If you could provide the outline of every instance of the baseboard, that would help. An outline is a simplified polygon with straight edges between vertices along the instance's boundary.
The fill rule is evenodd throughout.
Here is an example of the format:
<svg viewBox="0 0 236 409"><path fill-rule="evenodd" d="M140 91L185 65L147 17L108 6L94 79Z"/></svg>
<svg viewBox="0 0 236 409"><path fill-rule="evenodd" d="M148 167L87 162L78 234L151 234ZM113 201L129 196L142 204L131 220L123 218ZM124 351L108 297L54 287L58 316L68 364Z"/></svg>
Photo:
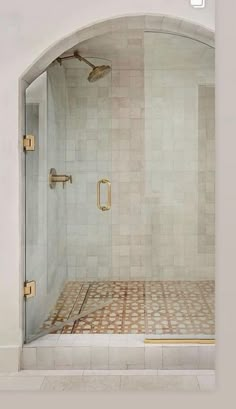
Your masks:
<svg viewBox="0 0 236 409"><path fill-rule="evenodd" d="M3 372L16 372L20 370L20 360L21 352L22 348L18 346L12 345L14 346L0 346L0 373Z"/></svg>

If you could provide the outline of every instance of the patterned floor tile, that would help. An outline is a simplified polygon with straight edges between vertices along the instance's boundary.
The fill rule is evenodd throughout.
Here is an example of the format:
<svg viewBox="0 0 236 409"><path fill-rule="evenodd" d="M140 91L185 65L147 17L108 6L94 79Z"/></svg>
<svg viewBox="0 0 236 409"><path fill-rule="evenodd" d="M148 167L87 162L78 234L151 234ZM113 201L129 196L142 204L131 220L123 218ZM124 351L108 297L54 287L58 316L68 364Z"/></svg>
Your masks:
<svg viewBox="0 0 236 409"><path fill-rule="evenodd" d="M96 282L88 283L75 281L67 282L59 298L55 307L43 325L43 330L53 325L63 322L81 313L89 313L80 319L65 325L53 333L74 334L84 334L88 333L101 334L107 333L116 334L145 333L160 334L198 334L214 335L215 330L214 323L214 281L208 281L195 282L189 281L152 281L147 282L139 281L129 281ZM110 304L93 312L88 311L101 305L109 300L113 300Z"/></svg>

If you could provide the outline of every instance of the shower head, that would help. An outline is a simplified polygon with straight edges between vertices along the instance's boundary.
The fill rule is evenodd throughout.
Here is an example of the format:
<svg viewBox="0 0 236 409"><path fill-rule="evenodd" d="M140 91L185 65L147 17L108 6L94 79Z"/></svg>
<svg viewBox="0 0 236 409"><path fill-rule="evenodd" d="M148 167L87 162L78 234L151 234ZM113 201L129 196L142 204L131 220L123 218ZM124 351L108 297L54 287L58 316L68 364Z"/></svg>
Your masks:
<svg viewBox="0 0 236 409"><path fill-rule="evenodd" d="M77 52L79 51L75 51L73 55L66 56L62 57L59 57L55 60L61 65L63 60L71 59L72 58L76 58L84 62L92 68L92 70L89 75L88 77L88 81L90 82L94 82L102 78L106 75L111 71L111 67L108 65L106 65L96 66L83 57Z"/></svg>
<svg viewBox="0 0 236 409"><path fill-rule="evenodd" d="M88 77L88 81L90 82L94 82L102 78L108 74L111 70L111 68L109 65L105 65L97 66L94 65L84 58L77 52L79 51L75 51L73 56L81 61L83 61L91 67L92 67L92 71L90 73Z"/></svg>
<svg viewBox="0 0 236 409"><path fill-rule="evenodd" d="M88 81L90 82L94 82L105 76L111 71L111 67L108 65L103 65L101 66L95 66L90 73L88 77Z"/></svg>

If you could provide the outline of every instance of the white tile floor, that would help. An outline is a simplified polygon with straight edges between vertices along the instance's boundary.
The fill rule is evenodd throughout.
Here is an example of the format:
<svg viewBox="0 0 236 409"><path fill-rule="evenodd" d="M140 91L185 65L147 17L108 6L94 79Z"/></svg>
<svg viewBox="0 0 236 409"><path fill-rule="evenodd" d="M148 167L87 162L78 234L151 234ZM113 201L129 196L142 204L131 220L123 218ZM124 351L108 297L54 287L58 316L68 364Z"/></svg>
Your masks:
<svg viewBox="0 0 236 409"><path fill-rule="evenodd" d="M136 391L140 390L145 391L173 392L177 391L182 392L188 391L197 392L212 392L215 388L215 371L209 370L31 370L25 370L17 373L0 373L0 391L18 390L25 391L104 391L110 392L115 391Z"/></svg>

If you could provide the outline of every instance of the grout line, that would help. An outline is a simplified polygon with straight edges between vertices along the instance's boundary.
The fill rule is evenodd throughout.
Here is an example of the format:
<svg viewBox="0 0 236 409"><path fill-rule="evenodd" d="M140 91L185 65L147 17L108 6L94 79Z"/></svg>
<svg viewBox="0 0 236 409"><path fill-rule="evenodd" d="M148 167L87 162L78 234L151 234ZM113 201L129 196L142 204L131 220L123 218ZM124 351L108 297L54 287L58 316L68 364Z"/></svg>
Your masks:
<svg viewBox="0 0 236 409"><path fill-rule="evenodd" d="M164 347L161 347L161 368L164 369L164 356L163 351L164 353L163 348Z"/></svg>
<svg viewBox="0 0 236 409"><path fill-rule="evenodd" d="M197 367L199 370L200 362L200 348L198 345L197 350Z"/></svg>
<svg viewBox="0 0 236 409"><path fill-rule="evenodd" d="M201 389L199 379L197 375L196 376L197 382L199 390L201 391Z"/></svg>
<svg viewBox="0 0 236 409"><path fill-rule="evenodd" d="M39 388L39 390L43 390L43 386L46 382L46 376L44 376L44 378Z"/></svg>

